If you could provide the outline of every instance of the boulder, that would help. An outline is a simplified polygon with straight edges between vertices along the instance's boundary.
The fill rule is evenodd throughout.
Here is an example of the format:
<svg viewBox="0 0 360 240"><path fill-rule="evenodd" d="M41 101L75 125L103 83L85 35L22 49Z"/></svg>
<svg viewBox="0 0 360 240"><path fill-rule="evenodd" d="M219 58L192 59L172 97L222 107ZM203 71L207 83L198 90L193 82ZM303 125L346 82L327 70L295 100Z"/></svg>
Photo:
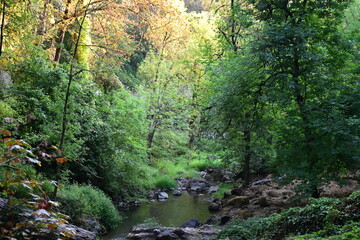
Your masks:
<svg viewBox="0 0 360 240"><path fill-rule="evenodd" d="M269 204L266 198L265 197L261 197L257 199L256 199L254 203L256 205L258 205L262 207L266 207L270 205Z"/></svg>
<svg viewBox="0 0 360 240"><path fill-rule="evenodd" d="M223 216L220 220L220 225L224 225L230 221L231 219L231 217L229 216Z"/></svg>
<svg viewBox="0 0 360 240"><path fill-rule="evenodd" d="M197 218L193 219L192 219L186 222L179 227L183 228L196 228L200 227L201 223Z"/></svg>
<svg viewBox="0 0 360 240"><path fill-rule="evenodd" d="M98 220L93 217L89 216L85 217L83 217L80 221L81 225L80 223L81 228L82 228L86 230L95 232L97 234L102 234L106 233L106 231L101 225Z"/></svg>
<svg viewBox="0 0 360 240"><path fill-rule="evenodd" d="M232 196L230 191L226 191L225 193L224 191L223 198L226 199Z"/></svg>
<svg viewBox="0 0 360 240"><path fill-rule="evenodd" d="M239 207L245 206L249 204L249 197L245 196L238 196L231 198L227 201L226 206L230 206Z"/></svg>
<svg viewBox="0 0 360 240"><path fill-rule="evenodd" d="M214 212L219 211L221 209L221 205L217 203L213 202L211 204L210 202L209 208L208 206L209 211Z"/></svg>
<svg viewBox="0 0 360 240"><path fill-rule="evenodd" d="M209 217L205 222L205 224L215 224L217 222L217 218L216 217L212 215L212 216Z"/></svg>
<svg viewBox="0 0 360 240"><path fill-rule="evenodd" d="M240 188L236 188L231 190L231 194L236 196L240 196L244 194L244 189Z"/></svg>
<svg viewBox="0 0 360 240"><path fill-rule="evenodd" d="M182 194L182 190L180 189L176 189L173 191L173 195L176 196L180 196Z"/></svg>
<svg viewBox="0 0 360 240"><path fill-rule="evenodd" d="M168 194L165 192L159 192L157 196L157 197L159 201L163 201L169 198Z"/></svg>

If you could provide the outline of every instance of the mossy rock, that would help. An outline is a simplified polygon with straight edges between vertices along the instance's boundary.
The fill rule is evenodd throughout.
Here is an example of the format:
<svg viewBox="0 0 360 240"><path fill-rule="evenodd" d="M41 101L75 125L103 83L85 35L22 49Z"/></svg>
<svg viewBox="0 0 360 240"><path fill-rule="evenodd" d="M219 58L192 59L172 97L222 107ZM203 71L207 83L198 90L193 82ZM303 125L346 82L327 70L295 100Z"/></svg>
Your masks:
<svg viewBox="0 0 360 240"><path fill-rule="evenodd" d="M249 203L249 197L245 196L236 196L231 198L227 201L226 206L242 207L248 205Z"/></svg>

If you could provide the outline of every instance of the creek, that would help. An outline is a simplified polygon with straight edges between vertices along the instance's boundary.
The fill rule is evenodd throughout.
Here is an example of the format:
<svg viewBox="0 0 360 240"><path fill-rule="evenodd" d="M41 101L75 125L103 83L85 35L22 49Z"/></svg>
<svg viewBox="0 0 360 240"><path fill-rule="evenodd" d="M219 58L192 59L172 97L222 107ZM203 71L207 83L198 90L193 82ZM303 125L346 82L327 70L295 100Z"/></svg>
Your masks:
<svg viewBox="0 0 360 240"><path fill-rule="evenodd" d="M102 238L104 240L117 240L124 239L130 231L133 226L143 223L150 218L154 218L156 222L164 226L173 227L178 227L187 221L194 218L198 218L201 222L205 222L211 214L208 209L209 204L206 200L210 196L205 194L198 194L193 192L183 191L181 196L174 196L169 192L169 199L163 202L144 203L139 207L124 212L125 217L117 229L109 233Z"/></svg>

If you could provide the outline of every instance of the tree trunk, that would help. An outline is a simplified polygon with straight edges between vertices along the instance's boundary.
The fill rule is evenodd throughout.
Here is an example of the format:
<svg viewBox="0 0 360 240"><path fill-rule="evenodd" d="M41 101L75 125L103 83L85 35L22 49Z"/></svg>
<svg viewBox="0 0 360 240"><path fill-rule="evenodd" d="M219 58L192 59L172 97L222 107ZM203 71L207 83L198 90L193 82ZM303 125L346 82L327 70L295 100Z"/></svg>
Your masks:
<svg viewBox="0 0 360 240"><path fill-rule="evenodd" d="M69 14L69 10L72 0L67 0L66 7L64 13L63 22L61 27L60 28L59 33L56 39L56 47L54 59L55 62L59 62L60 61L63 45L64 39L67 29L69 23L68 22L69 18L70 18Z"/></svg>
<svg viewBox="0 0 360 240"><path fill-rule="evenodd" d="M245 144L244 149L244 157L243 168L244 182L245 186L249 186L250 184L250 169L251 151L251 133L249 129L249 127L245 127L245 129L243 132L243 139Z"/></svg>
<svg viewBox="0 0 360 240"><path fill-rule="evenodd" d="M3 0L2 5L2 17L1 22L0 39L0 56L2 55L3 49L3 42L4 36L5 20L5 16L6 4L6 0Z"/></svg>

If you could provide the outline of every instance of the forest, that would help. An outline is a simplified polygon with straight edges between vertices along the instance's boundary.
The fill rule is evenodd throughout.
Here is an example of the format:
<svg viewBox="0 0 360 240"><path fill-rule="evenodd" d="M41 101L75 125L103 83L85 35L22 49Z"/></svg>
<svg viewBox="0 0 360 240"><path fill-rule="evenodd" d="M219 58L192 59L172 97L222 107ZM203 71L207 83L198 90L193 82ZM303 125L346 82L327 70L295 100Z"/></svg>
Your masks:
<svg viewBox="0 0 360 240"><path fill-rule="evenodd" d="M198 177L198 172L210 167L229 169L234 173L234 181L246 188L256 181L270 175L286 184L296 180L300 182L295 190L299 199L320 199L323 186L332 181L360 180L360 0L59 0L0 0L0 225L0 239L39 239L31 237L33 229L46 228L52 230L58 229L65 223L79 224L87 214L95 217L106 231L116 228L122 218L116 208L116 203L145 200L148 191L157 188L166 189L177 188L177 177ZM351 228L343 231L360 231L359 219L360 194L352 194L347 202L357 210L357 215L351 215ZM24 221L20 216L24 208L31 209L44 221ZM232 237L225 231L218 239L282 239L261 237ZM74 236L65 228L50 239L70 239ZM330 204L332 209L346 209L332 201L314 200L316 206ZM251 219L248 224L264 224ZM349 215L339 215L343 221Z"/></svg>

